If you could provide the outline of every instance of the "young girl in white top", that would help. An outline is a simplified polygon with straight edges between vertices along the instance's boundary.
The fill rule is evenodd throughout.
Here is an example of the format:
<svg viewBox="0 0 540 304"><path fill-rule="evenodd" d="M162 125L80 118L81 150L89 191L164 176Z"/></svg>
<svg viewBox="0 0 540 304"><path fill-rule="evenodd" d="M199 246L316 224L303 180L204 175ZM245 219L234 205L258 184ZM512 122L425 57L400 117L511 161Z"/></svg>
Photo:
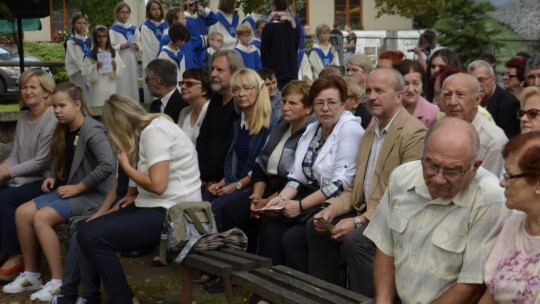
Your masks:
<svg viewBox="0 0 540 304"><path fill-rule="evenodd" d="M106 99L108 99L111 94L117 93L117 79L122 75L125 68L125 65L121 58L111 44L109 37L109 32L106 27L102 25L98 25L94 30L94 46L85 58L82 68L82 74L86 79L90 86L89 97L87 104L92 107L104 106L103 105ZM104 72L104 63L98 60L98 53L109 53L111 57L112 72Z"/></svg>
<svg viewBox="0 0 540 304"><path fill-rule="evenodd" d="M329 41L330 41L330 27L325 24L321 24L316 27L316 36L319 43L315 43L309 56L309 59L313 69L313 76L315 80L318 76L322 69L330 65L340 65L338 54L336 50L332 46Z"/></svg>
<svg viewBox="0 0 540 304"><path fill-rule="evenodd" d="M87 35L87 20L85 16L80 13L75 13L72 18L72 35L68 38L66 43L65 66L70 82L80 87L83 91L84 97L88 100L88 94L89 88L85 78L81 73L82 66L85 54L89 52L92 47L92 36Z"/></svg>
<svg viewBox="0 0 540 304"><path fill-rule="evenodd" d="M142 70L143 74L143 80L145 77L145 70L148 63L156 58L160 50L159 45L162 37L169 25L164 19L164 15L161 2L157 0L151 0L147 2L146 9L146 19L140 27L141 43ZM144 101L147 103L151 102L153 98L145 83L144 88Z"/></svg>
<svg viewBox="0 0 540 304"><path fill-rule="evenodd" d="M218 10L216 14L218 21L209 28L209 32L218 32L223 35L224 39L223 49L233 49L236 43L236 29L239 24L239 18L238 14L234 12L235 6L235 0L220 0L219 3Z"/></svg>
<svg viewBox="0 0 540 304"><path fill-rule="evenodd" d="M118 162L126 174L134 184L128 190L128 198L118 202L114 211L86 223L78 230L78 238L81 249L100 275L107 294L109 303L138 303L127 281L116 252L138 250L152 248L159 244L164 219L168 208L179 203L201 201L201 184L196 150L191 141L170 118L163 114L148 114L138 102L121 95L112 95L103 108L102 119L108 130L112 145L119 150ZM137 163L136 167L131 165Z"/></svg>
<svg viewBox="0 0 540 304"><path fill-rule="evenodd" d="M128 20L131 12L131 10L127 3L121 2L116 5L115 12L117 21L112 25L109 31L112 45L119 54L126 67L125 72L117 79L118 93L128 96L139 102L138 71L139 45L140 43L140 33L136 26L131 24Z"/></svg>

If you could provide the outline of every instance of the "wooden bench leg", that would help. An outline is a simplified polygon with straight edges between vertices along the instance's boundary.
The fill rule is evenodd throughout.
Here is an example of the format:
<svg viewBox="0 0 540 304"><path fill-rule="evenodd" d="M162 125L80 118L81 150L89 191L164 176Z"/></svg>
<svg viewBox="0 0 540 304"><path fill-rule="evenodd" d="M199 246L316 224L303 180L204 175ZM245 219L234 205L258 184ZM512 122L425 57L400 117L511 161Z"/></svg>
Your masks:
<svg viewBox="0 0 540 304"><path fill-rule="evenodd" d="M193 276L194 270L190 267L183 265L182 270L182 285L181 300L181 304L192 304L193 290L194 285L193 280Z"/></svg>
<svg viewBox="0 0 540 304"><path fill-rule="evenodd" d="M224 290L226 299L228 304L233 304L234 302L232 287L232 281L230 277L226 278L223 278Z"/></svg>

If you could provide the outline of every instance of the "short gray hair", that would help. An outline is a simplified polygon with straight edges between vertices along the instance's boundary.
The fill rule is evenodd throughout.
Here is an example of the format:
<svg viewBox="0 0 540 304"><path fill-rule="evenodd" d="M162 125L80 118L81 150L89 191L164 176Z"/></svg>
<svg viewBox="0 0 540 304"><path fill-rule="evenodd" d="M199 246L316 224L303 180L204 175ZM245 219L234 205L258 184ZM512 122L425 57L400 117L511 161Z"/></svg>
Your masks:
<svg viewBox="0 0 540 304"><path fill-rule="evenodd" d="M177 66L169 60L163 59L154 59L146 67L147 71L151 72L155 78L159 80L164 86L169 88L177 86Z"/></svg>
<svg viewBox="0 0 540 304"><path fill-rule="evenodd" d="M536 69L540 69L540 54L536 54L536 55L529 58L526 64L526 68L525 75L527 76L530 70Z"/></svg>
<svg viewBox="0 0 540 304"><path fill-rule="evenodd" d="M244 67L243 59L242 58L238 51L234 50L225 49L225 50L222 49L214 54L211 58L211 64L216 58L221 57L226 57L227 61L229 64L230 71L231 75L233 74L240 69Z"/></svg>
<svg viewBox="0 0 540 304"><path fill-rule="evenodd" d="M483 67L487 68L488 72L488 73L490 76L494 76L496 74L495 73L491 64L484 60L479 59L470 63L467 68L467 71L470 73L477 69L481 67Z"/></svg>
<svg viewBox="0 0 540 304"><path fill-rule="evenodd" d="M365 72L371 72L373 63L371 59L366 55L362 54L354 54L347 59L346 62L347 63L359 66L363 68Z"/></svg>

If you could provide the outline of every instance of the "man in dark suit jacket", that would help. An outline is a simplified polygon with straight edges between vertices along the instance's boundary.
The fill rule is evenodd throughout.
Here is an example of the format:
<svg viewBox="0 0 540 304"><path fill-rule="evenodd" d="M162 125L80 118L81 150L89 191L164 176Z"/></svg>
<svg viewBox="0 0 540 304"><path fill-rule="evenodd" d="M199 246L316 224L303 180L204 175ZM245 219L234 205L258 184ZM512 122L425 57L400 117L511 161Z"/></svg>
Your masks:
<svg viewBox="0 0 540 304"><path fill-rule="evenodd" d="M516 97L496 84L496 76L491 65L487 62L483 60L474 60L468 67L468 72L475 77L479 81L483 95L481 105L486 108L493 118L495 122L505 133L508 138L518 135L520 132L520 122L516 115L517 112L520 107L520 104Z"/></svg>
<svg viewBox="0 0 540 304"><path fill-rule="evenodd" d="M150 112L155 113L164 113L170 116L176 124L178 121L179 115L181 110L188 105L183 99L177 88L177 69L176 65L169 61L164 59L155 59L148 64L146 70L146 76L145 81L151 94L158 98L151 103L150 108Z"/></svg>

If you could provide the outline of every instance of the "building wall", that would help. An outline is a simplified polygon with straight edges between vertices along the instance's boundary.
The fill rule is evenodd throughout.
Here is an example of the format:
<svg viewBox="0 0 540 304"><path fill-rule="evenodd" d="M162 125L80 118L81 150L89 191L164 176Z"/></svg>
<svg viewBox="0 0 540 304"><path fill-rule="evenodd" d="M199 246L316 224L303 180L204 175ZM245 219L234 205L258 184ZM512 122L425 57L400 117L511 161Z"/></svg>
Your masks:
<svg viewBox="0 0 540 304"><path fill-rule="evenodd" d="M40 18L40 21L42 26L42 30L40 31L28 31L24 32L24 40L29 41L50 41L51 36L51 32L50 27L51 29L50 17L45 17L47 18Z"/></svg>
<svg viewBox="0 0 540 304"><path fill-rule="evenodd" d="M377 13L374 0L363 0L363 22L364 30L407 30L412 29L412 19L407 18L395 15L384 15L376 19Z"/></svg>

